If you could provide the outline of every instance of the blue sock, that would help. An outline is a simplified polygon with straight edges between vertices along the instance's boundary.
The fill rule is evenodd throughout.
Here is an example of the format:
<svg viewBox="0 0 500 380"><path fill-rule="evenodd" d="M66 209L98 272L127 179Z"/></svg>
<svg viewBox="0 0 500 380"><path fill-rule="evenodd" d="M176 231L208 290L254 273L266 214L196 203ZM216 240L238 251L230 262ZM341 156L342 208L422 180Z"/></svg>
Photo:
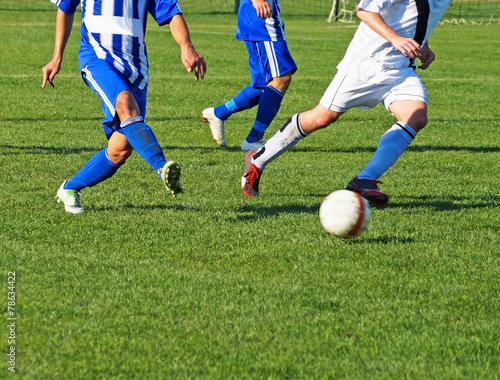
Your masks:
<svg viewBox="0 0 500 380"><path fill-rule="evenodd" d="M380 138L376 152L363 170L358 174L358 178L376 180L396 162L406 149L416 135L416 132L409 126L401 122L397 122Z"/></svg>
<svg viewBox="0 0 500 380"><path fill-rule="evenodd" d="M225 120L234 113L244 110L252 108L258 104L259 104L259 100L263 93L263 88L254 88L250 85L241 90L236 96L227 102L219 106L214 109L215 116L222 120Z"/></svg>
<svg viewBox="0 0 500 380"><path fill-rule="evenodd" d="M82 189L86 187L91 187L113 176L121 165L113 163L108 157L106 151L107 151L107 147L93 156L78 173L74 176L65 184L64 188L80 191Z"/></svg>
<svg viewBox="0 0 500 380"><path fill-rule="evenodd" d="M166 160L163 152L153 132L148 125L143 122L143 118L140 116L135 116L121 122L121 131L125 136L130 144L147 163L151 165L156 172L166 164Z"/></svg>
<svg viewBox="0 0 500 380"><path fill-rule="evenodd" d="M263 140L264 134L265 133L261 131L254 126L256 125L253 126L246 138L247 142L251 143ZM259 126L259 128L267 129L266 128L268 127L264 126Z"/></svg>
<svg viewBox="0 0 500 380"><path fill-rule="evenodd" d="M260 99L256 119L252 128L252 129L246 139L250 143L262 140L265 132L268 127L274 119L280 108L284 96L283 92L271 86L267 86L264 91Z"/></svg>

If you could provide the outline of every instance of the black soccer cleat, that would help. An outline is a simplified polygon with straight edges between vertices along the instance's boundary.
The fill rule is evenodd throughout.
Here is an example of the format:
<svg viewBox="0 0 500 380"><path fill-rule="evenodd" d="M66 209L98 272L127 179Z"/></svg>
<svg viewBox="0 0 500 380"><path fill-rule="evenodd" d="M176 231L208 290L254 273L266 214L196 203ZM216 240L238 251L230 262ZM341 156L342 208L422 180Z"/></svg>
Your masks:
<svg viewBox="0 0 500 380"><path fill-rule="evenodd" d="M382 182L377 180L361 179L354 177L347 185L346 189L357 193L364 197L372 206L385 207L388 202L389 196L379 190L377 184L381 184Z"/></svg>

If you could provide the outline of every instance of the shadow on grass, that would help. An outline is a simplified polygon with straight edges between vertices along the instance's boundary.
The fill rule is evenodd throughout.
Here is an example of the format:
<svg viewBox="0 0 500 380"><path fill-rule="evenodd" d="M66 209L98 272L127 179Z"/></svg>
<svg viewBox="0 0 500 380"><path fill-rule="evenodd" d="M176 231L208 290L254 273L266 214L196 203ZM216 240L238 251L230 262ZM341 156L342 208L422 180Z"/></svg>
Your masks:
<svg viewBox="0 0 500 380"><path fill-rule="evenodd" d="M404 208L408 209L425 208L430 208L439 211L451 211L467 209L478 209L492 207L500 207L500 196L484 197L467 197L449 196L445 199L425 196L414 197L410 196L402 196L403 199L408 199L408 202L390 202L386 208Z"/></svg>
<svg viewBox="0 0 500 380"><path fill-rule="evenodd" d="M394 202L390 201L386 208L373 208L377 214L386 210L399 208L412 209L423 208L432 209L436 211L453 211L467 209L478 209L492 207L500 207L500 196L486 197L465 197L451 196L446 199L437 199L434 197L424 197L426 196L416 197L404 196L400 198L407 198L409 202ZM238 216L238 220L245 221L252 221L268 217L273 217L288 214L318 214L320 202L316 205L308 205L292 204L273 206L259 206L245 205L241 210L242 214ZM307 197L316 197L322 200L323 194L308 194Z"/></svg>
<svg viewBox="0 0 500 380"><path fill-rule="evenodd" d="M408 237L392 236L381 236L377 238L363 238L363 235L361 235L361 238L357 238L345 240L350 244L393 244L393 243L398 244L409 244L417 242L417 240Z"/></svg>
<svg viewBox="0 0 500 380"><path fill-rule="evenodd" d="M246 205L241 208L241 214L236 218L240 221L253 221L268 217L278 216L286 214L317 214L319 211L319 204L314 206L296 205L264 206L250 206Z"/></svg>
<svg viewBox="0 0 500 380"><path fill-rule="evenodd" d="M112 206L90 208L88 209L97 212L109 211L120 210L136 210L153 211L158 210L162 211L169 210L174 210L183 212L184 211L192 211L201 212L204 210L198 209L194 209L190 207L186 207L182 205L175 204L171 205L161 204L140 205L136 205L128 203L128 204Z"/></svg>
<svg viewBox="0 0 500 380"><path fill-rule="evenodd" d="M92 152L96 152L104 147L104 142L102 147L61 147L38 145L17 146L13 145L0 145L0 155L16 155L22 152L30 154L75 154ZM407 150L411 152L454 151L465 151L475 153L483 153L500 152L500 147L494 146L486 147L456 146L410 146ZM307 153L312 153L317 152L322 153L346 153L375 152L377 146L367 147L333 148L321 147L298 147L291 148L290 152ZM215 143L208 146L175 146L165 145L161 147L165 151L176 151L180 150L189 151L203 151L207 152L220 151L237 152L243 154L239 146L232 146L224 148L215 145Z"/></svg>
<svg viewBox="0 0 500 380"><path fill-rule="evenodd" d="M96 153L105 147L105 143L103 141L103 145L98 147L61 147L38 145L17 146L13 145L0 145L0 155L18 155L22 153L27 154L42 154L49 155L53 154L57 155L62 154L76 154L93 152ZM162 146L163 151L174 151L178 150L197 151L204 151L208 152L219 151L225 151L238 152L244 155L239 146L229 147L224 148L216 146L214 141L213 146L191 146L187 147L167 146Z"/></svg>
<svg viewBox="0 0 500 380"><path fill-rule="evenodd" d="M71 154L90 153L94 152L96 153L105 146L99 148L93 147L58 147L37 145L27 146L0 145L0 155L18 155L22 153L27 154L38 154L36 155L45 154L49 155L54 154ZM12 150L10 151L4 151L4 149Z"/></svg>
<svg viewBox="0 0 500 380"><path fill-rule="evenodd" d="M500 152L500 146L482 146L478 147L466 146L442 146L422 145L420 146L416 145L414 146L409 146L407 150L409 151L416 152L439 151L465 151L475 153L483 153Z"/></svg>

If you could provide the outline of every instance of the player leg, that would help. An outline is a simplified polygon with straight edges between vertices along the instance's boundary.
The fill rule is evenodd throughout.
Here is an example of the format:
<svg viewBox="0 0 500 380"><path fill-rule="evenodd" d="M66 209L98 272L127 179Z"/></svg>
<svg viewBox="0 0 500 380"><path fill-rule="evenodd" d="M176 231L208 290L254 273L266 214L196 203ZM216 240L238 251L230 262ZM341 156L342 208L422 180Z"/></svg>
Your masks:
<svg viewBox="0 0 500 380"><path fill-rule="evenodd" d="M105 61L96 59L83 68L83 76L86 82L103 100L102 107L105 117L102 122L106 135L110 141L107 150L108 157L117 164L122 165L135 149L142 158L148 162L158 174L165 165L166 161L162 150L152 130L144 121L147 103L147 86L141 89L133 85L110 65Z"/></svg>
<svg viewBox="0 0 500 380"><path fill-rule="evenodd" d="M227 120L232 114L248 109L250 109L257 105L261 96L263 92L263 88L255 88L251 86L253 85L249 85L244 88L234 97L225 103L214 108L214 113L216 117L223 121Z"/></svg>
<svg viewBox="0 0 500 380"><path fill-rule="evenodd" d="M261 147L264 143L263 137L265 132L279 111L283 98L291 82L292 76L297 69L295 64L289 52L287 45L285 41L264 41L262 42L248 42L247 45L249 51L249 55L254 57L251 63L251 68L253 83L253 87L264 86L264 91L260 99L256 119L252 128L248 135L242 144L241 149L245 151L255 150Z"/></svg>
<svg viewBox="0 0 500 380"><path fill-rule="evenodd" d="M128 143L124 136L115 132L115 109L116 93L115 89L110 87L109 84L116 81L119 92L128 88L124 83L123 79L108 65L99 60L91 63L82 70L82 74L86 84L96 92L102 99L102 107L105 117L102 122L107 137L109 141L108 146L103 149L93 156L69 181L65 181L58 190L57 197L58 201L64 203L66 211L73 214L77 214L84 211L80 203L80 191L85 188L94 186L114 175L119 168L126 160L132 152L132 148Z"/></svg>
<svg viewBox="0 0 500 380"><path fill-rule="evenodd" d="M162 170L167 163L159 146L152 132L147 125L139 125L140 114L145 114L147 89L141 90L133 87L124 78L105 62L101 60L95 60L87 65L81 72L87 85L95 91L102 99L102 107L105 117L102 122L106 136L109 140L108 146L92 157L83 168L70 179L62 184L57 194L58 200L64 202L66 211L75 214L83 212L80 202L80 190L86 187L92 187L114 175L120 166L122 166L133 151L133 145L137 146L138 150L156 170L162 179ZM130 116L122 128L119 117L125 117ZM127 131L130 137L131 143L124 132L131 124L137 124ZM138 104L134 98L140 99Z"/></svg>
<svg viewBox="0 0 500 380"><path fill-rule="evenodd" d="M114 175L121 165L122 164L113 162L108 156L106 147L93 156L69 181L64 181L57 193L57 199L65 205L65 210L70 213L74 214L78 214L84 211L80 202L80 190L86 187L91 187L109 178Z"/></svg>
<svg viewBox="0 0 500 380"><path fill-rule="evenodd" d="M364 169L349 183L347 189L355 191L366 197L372 205L385 206L388 201L388 196L378 190L377 184L379 179L401 156L416 136L418 132L427 125L427 108L426 91L419 78L413 75L400 84L395 86L384 100L386 107L398 120L380 139L376 151Z"/></svg>
<svg viewBox="0 0 500 380"><path fill-rule="evenodd" d="M241 184L244 194L250 197L254 197L259 195L259 184L262 173L267 164L276 159L314 131L324 128L335 122L343 113L331 110L320 104L311 110L293 115L280 129L276 134L271 137L258 151L250 151L245 158L245 164L244 173L241 180Z"/></svg>
<svg viewBox="0 0 500 380"><path fill-rule="evenodd" d="M252 78L252 84L245 87L234 97L228 101L214 108L208 108L203 111L201 117L203 121L209 123L212 134L212 138L216 141L218 145L225 147L227 144L224 137L224 125L226 120L233 114L247 109L251 109L258 104L266 85L265 77L255 80L255 75L261 75L260 70L260 64L257 56L252 42L246 41L246 45L249 56L249 65Z"/></svg>
<svg viewBox="0 0 500 380"><path fill-rule="evenodd" d="M375 180L381 177L399 158L413 140L418 132L426 125L427 119L427 108L425 102L413 101L397 101L392 104L390 108L391 112L395 115L398 121L380 138L376 152L365 168L359 173L358 178Z"/></svg>
<svg viewBox="0 0 500 380"><path fill-rule="evenodd" d="M217 143L218 145L223 147L227 146L224 135L224 127L225 121L233 114L248 109L252 108L257 105L263 92L263 88L255 88L249 85L244 88L234 97L228 101L214 108L208 108L203 111L201 117L203 121L208 123L211 129L212 137Z"/></svg>
<svg viewBox="0 0 500 380"><path fill-rule="evenodd" d="M172 161L167 162L162 149L159 144L152 130L145 122L141 115L145 114L146 104L146 90L133 89L132 91L124 90L118 96L116 102L116 113L121 121L118 132L122 133L126 139L128 143L158 174L162 180L167 190L171 192L174 197L183 191L180 179L181 170L178 164ZM117 155L120 155L121 146L117 145ZM108 150L115 148L110 145ZM117 143L121 144L117 137Z"/></svg>
<svg viewBox="0 0 500 380"><path fill-rule="evenodd" d="M265 88L259 102L259 106L254 124L248 135L242 144L241 149L245 151L254 150L260 148L264 143L264 133L272 122L279 111L283 97L291 82L291 74L288 73L282 76L274 78Z"/></svg>
<svg viewBox="0 0 500 380"><path fill-rule="evenodd" d="M242 189L246 196L258 196L258 184L263 171L267 164L281 155L296 144L302 139L315 131L326 127L338 120L341 115L351 108L355 107L366 108L371 108L377 105L382 99L381 95L370 90L372 85L363 83L342 73L338 72L331 82L322 97L319 104L312 110L292 116L273 137L268 140L265 145L256 152L246 156L246 167L242 179ZM253 183L257 183L257 191L252 191Z"/></svg>

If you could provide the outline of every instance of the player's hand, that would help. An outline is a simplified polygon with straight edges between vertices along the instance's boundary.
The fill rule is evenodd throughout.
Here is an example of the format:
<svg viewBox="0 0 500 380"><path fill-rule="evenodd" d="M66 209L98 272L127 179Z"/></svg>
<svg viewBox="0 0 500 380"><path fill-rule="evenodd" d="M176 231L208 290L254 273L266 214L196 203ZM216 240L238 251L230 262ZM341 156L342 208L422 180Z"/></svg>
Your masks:
<svg viewBox="0 0 500 380"><path fill-rule="evenodd" d="M400 36L396 36L395 38L390 41L392 45L402 53L405 57L414 59L418 57L420 53L420 47L418 43L414 39L410 38L405 38Z"/></svg>
<svg viewBox="0 0 500 380"><path fill-rule="evenodd" d="M270 17L271 17L272 11L270 6L266 1L262 0L251 0L253 5L257 12L258 17L262 19L266 19Z"/></svg>
<svg viewBox="0 0 500 380"><path fill-rule="evenodd" d="M421 69L423 70L427 69L430 65L435 59L435 55L430 48L426 42L422 47L420 53L419 58L421 62L421 65L417 67Z"/></svg>
<svg viewBox="0 0 500 380"><path fill-rule="evenodd" d="M43 77L42 82L42 88L44 88L48 82L53 89L55 87L53 81L54 77L59 73L61 65L60 61L51 60L46 66L42 68Z"/></svg>
<svg viewBox="0 0 500 380"><path fill-rule="evenodd" d="M196 52L192 46L187 47L181 50L181 60L185 67L188 72L193 72L194 70L195 76L195 80L204 79L204 76L207 70L206 62L202 56Z"/></svg>

